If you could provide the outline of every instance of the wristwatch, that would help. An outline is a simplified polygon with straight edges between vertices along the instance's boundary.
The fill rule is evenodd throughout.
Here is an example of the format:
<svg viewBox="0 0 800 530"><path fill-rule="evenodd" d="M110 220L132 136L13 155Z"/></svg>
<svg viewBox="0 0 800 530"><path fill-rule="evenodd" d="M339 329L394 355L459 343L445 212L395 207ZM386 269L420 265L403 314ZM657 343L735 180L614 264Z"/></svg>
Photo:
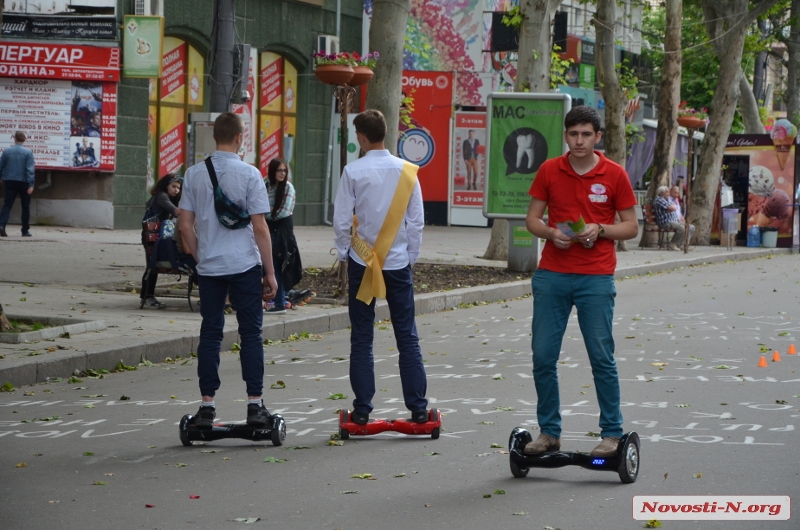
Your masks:
<svg viewBox="0 0 800 530"><path fill-rule="evenodd" d="M597 223L598 229L598 238L603 237L605 232L604 228L601 224Z"/></svg>

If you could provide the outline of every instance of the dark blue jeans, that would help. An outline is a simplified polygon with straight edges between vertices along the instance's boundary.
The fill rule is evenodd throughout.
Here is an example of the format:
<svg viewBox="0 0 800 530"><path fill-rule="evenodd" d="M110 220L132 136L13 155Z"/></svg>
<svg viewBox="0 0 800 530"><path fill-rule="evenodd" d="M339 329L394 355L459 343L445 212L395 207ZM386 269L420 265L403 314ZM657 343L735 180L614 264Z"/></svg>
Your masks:
<svg viewBox="0 0 800 530"><path fill-rule="evenodd" d="M277 287L276 295L274 299L274 307L281 309L285 308L285 291L280 271L282 266L282 260L277 259L273 257L273 263L275 272L275 276Z"/></svg>
<svg viewBox="0 0 800 530"><path fill-rule="evenodd" d="M0 228L5 228L9 218L11 210L18 195L21 202L21 230L23 234L29 231L31 195L27 193L29 186L27 182L19 181L7 180L3 181L4 189L4 204L0 213Z"/></svg>
<svg viewBox="0 0 800 530"><path fill-rule="evenodd" d="M241 350L239 354L241 363L242 377L246 384L248 396L261 396L263 389L264 359L262 340L262 267L258 265L243 273L221 276L207 276L199 275L199 287L202 304L200 308L202 320L198 350L198 373L201 395L213 397L220 386L218 371L220 360L220 352L225 319L224 308L229 289L232 300L235 300Z"/></svg>
<svg viewBox="0 0 800 530"><path fill-rule="evenodd" d="M389 308L399 356L398 362L405 405L411 411L426 410L428 403L426 398L427 382L415 322L415 313L412 272L411 266L398 270L384 270L383 275L387 292L386 298ZM371 401L375 393L373 346L374 334L375 300L368 305L356 298L366 268L349 258L348 265L349 291L349 314L351 322L351 343L350 376L351 386L355 395L353 402L353 410L357 412L369 413L374 409Z"/></svg>
<svg viewBox="0 0 800 530"><path fill-rule="evenodd" d="M615 345L612 330L612 324L616 293L613 275L564 274L538 268L532 277L533 309L532 339L533 361L533 376L538 397L537 414L540 432L559 439L562 429L557 366L563 339L573 305L577 308L577 317L591 366L600 412L599 424L602 437L620 437L623 432L622 427L623 419L620 406L620 387L614 355Z"/></svg>

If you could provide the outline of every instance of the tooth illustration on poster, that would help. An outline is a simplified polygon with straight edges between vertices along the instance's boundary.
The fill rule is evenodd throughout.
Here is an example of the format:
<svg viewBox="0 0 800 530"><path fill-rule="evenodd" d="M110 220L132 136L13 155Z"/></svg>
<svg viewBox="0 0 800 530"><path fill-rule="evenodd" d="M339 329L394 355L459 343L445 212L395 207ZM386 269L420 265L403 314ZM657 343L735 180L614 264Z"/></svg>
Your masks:
<svg viewBox="0 0 800 530"><path fill-rule="evenodd" d="M548 156L548 146L545 137L536 129L525 127L515 130L506 137L503 147L503 154L506 165L506 175L517 173L525 175L535 173Z"/></svg>

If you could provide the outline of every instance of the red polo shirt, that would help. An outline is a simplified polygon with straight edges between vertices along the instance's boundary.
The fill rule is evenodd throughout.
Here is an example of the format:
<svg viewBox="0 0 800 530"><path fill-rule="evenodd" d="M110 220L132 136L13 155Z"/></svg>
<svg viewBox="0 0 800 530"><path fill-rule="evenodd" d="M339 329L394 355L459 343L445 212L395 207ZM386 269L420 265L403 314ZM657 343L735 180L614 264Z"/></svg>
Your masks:
<svg viewBox="0 0 800 530"><path fill-rule="evenodd" d="M628 209L637 204L627 173L621 166L607 159L602 153L595 151L600 158L598 163L590 172L579 176L569 163L568 154L545 161L539 169L529 191L530 196L547 202L548 225L555 228L557 222L576 221L582 216L586 223L614 224L616 212ZM573 243L568 250L559 250L549 239L544 247L539 267L546 270L563 273L593 274L597 275L614 274L616 265L615 242L601 237L592 248L585 248L579 243Z"/></svg>

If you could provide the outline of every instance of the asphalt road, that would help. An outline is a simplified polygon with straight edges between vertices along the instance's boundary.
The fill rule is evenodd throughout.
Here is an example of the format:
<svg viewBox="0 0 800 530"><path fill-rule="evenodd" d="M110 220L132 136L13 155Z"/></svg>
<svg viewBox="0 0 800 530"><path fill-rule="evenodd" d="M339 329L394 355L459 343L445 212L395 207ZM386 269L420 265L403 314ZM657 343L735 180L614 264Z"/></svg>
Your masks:
<svg viewBox="0 0 800 530"><path fill-rule="evenodd" d="M331 400L336 393L352 397L348 376L349 333L345 331L265 346L266 388L283 380L286 388L265 390L267 407L286 416L290 431L283 447L232 439L184 448L179 441L177 424L183 414L196 412L198 397L194 361L150 366L80 382L47 383L0 395L0 525L10 529L73 528L163 529L184 528L490 528L631 529L644 527L631 516L634 495L788 495L799 500L800 355L786 355L790 343L800 346L798 257L777 257L699 267L617 282L616 338L626 430L636 430L642 438L640 474L635 484L623 485L616 473L577 468L532 469L525 479L512 478L506 452L509 433L515 426L537 427L530 355L531 298L471 307L417 317L428 376L430 404L445 413L441 439L384 435L346 440L342 446L327 446L331 433L338 431L336 409L349 406L350 400ZM597 443L597 408L591 373L574 316L567 331L559 370L564 422L562 449L588 451ZM377 392L373 417L405 417L390 323L376 325ZM221 371L223 386L217 398L218 421L242 421L246 409L236 353L224 353ZM797 529L796 514L789 521L661 521L664 529ZM768 358L767 368L756 367L762 354ZM771 362L773 349L780 352L782 362ZM351 478L368 472L374 480ZM235 519L259 518L250 524Z"/></svg>

